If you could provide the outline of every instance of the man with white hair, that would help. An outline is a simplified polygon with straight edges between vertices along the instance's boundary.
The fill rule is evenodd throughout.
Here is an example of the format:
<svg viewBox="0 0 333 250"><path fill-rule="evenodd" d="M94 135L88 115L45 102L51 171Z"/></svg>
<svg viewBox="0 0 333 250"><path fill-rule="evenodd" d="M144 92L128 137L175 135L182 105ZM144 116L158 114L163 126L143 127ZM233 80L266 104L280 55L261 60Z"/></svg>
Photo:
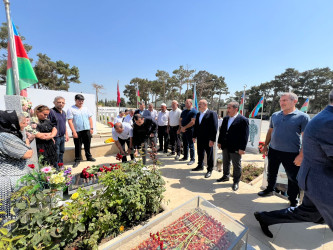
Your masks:
<svg viewBox="0 0 333 250"><path fill-rule="evenodd" d="M54 140L56 145L56 150L58 157L58 162L56 163L63 163L63 155L65 151L65 141L68 142L69 138L66 125L66 113L63 109L65 105L65 100L62 96L59 96L55 97L54 102L53 102L55 106L51 109L50 110L49 117L48 117L51 122L57 129L57 134L55 138L54 136Z"/></svg>
<svg viewBox="0 0 333 250"><path fill-rule="evenodd" d="M168 151L168 131L167 131L169 115L169 111L168 111L165 103L162 103L161 106L161 110L158 114L157 120L158 128L159 147L159 150L157 151L162 151L165 153L169 152Z"/></svg>
<svg viewBox="0 0 333 250"><path fill-rule="evenodd" d="M175 99L172 102L172 109L169 113L168 131L169 131L171 147L171 153L167 156L171 156L175 154L175 148L177 154L175 158L175 160L179 160L180 156L180 148L181 144L180 139L180 132L178 132L179 128L179 123L181 114L181 110L178 107L178 103Z"/></svg>
<svg viewBox="0 0 333 250"><path fill-rule="evenodd" d="M258 195L263 197L272 195L274 190L280 164L284 166L288 179L288 189L287 193L291 208L292 207L296 207L298 203L297 197L299 194L299 190L298 183L296 178L303 159L303 151L301 147L301 137L310 119L307 114L298 110L295 106L298 100L298 98L296 94L290 92L288 93L283 93L280 98L280 103L281 111L275 112L272 116L270 122L269 129L267 133L263 151L265 155L268 155L268 175L267 177L268 185L266 189L258 193Z"/></svg>
<svg viewBox="0 0 333 250"><path fill-rule="evenodd" d="M150 112L151 117L155 122L157 119L158 113L154 108L154 107L153 103L149 103L148 105L148 109Z"/></svg>

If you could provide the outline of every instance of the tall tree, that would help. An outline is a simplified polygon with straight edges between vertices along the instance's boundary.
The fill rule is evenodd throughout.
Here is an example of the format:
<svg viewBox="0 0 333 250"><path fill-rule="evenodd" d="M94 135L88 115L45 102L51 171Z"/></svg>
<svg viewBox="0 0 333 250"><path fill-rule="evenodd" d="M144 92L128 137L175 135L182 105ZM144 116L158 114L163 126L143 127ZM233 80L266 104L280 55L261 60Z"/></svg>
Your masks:
<svg viewBox="0 0 333 250"><path fill-rule="evenodd" d="M157 73L154 75L157 77L157 81L162 85L162 89L161 96L162 97L164 102L166 102L166 93L168 89L168 85L167 84L170 77L168 72L161 70L157 70Z"/></svg>
<svg viewBox="0 0 333 250"><path fill-rule="evenodd" d="M57 90L64 90L68 91L69 87L70 87L70 83L80 83L79 76L79 69L75 66L70 67L70 65L60 60L55 62L51 61L51 60L46 54L38 53L38 60L34 66L34 70L39 81L35 86L35 87L39 88Z"/></svg>

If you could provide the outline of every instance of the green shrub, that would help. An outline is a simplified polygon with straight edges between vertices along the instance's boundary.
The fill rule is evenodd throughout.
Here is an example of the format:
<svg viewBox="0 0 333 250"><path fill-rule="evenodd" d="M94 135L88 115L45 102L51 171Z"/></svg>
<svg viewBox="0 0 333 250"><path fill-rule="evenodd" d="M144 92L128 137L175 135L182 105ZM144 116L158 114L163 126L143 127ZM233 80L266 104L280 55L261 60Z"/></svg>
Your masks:
<svg viewBox="0 0 333 250"><path fill-rule="evenodd" d="M101 173L99 178L103 188L97 191L80 189L71 196L71 201L66 203L67 205L53 208L47 203L48 197L54 195L47 190L39 192L35 195L29 195L27 191L30 187L26 187L17 192L13 197L16 208L20 209L13 233L13 236L20 235L25 235L15 243L18 248L29 249L39 248L58 249L63 248L68 245L82 249L97 249L100 240L110 236L115 237L124 230L133 226L148 218L152 215L160 211L160 205L163 198L164 186L164 181L159 170L155 166L147 167L140 163L123 163L120 169L105 173Z"/></svg>

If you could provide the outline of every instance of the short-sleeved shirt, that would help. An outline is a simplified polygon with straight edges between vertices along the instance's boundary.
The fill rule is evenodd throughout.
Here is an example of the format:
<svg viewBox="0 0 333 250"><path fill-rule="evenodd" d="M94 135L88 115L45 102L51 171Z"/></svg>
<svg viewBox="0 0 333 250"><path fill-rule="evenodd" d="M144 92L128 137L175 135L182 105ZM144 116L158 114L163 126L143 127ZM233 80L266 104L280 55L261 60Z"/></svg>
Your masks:
<svg viewBox="0 0 333 250"><path fill-rule="evenodd" d="M124 118L123 123L127 123L131 125L132 127L133 123L133 118L134 117L130 116L130 114L129 114Z"/></svg>
<svg viewBox="0 0 333 250"><path fill-rule="evenodd" d="M48 117L51 122L57 129L57 137L61 137L65 135L66 131L66 112L64 111L63 110L61 114L59 111L59 110L54 107L50 110L49 117Z"/></svg>
<svg viewBox="0 0 333 250"><path fill-rule="evenodd" d="M124 117L120 117L119 114L114 120L114 124L119 123L117 122L123 123Z"/></svg>
<svg viewBox="0 0 333 250"><path fill-rule="evenodd" d="M283 111L279 111L274 113L273 114L270 121L270 128L274 128L271 136L270 147L274 149L279 151L286 152L299 153L301 146L301 133L304 132L306 126L311 118L307 114L296 109L295 111L286 115L283 114Z"/></svg>
<svg viewBox="0 0 333 250"><path fill-rule="evenodd" d="M169 125L172 126L179 126L179 122L180 116L182 111L178 108L174 111L175 110L171 110L169 113Z"/></svg>
<svg viewBox="0 0 333 250"><path fill-rule="evenodd" d="M168 125L169 111L167 110L164 112L160 111L158 114L157 121L158 126L166 126Z"/></svg>
<svg viewBox="0 0 333 250"><path fill-rule="evenodd" d="M133 130L132 126L128 123L122 123L123 128L124 128L123 132L119 134L120 133L116 132L115 128L112 128L112 136L115 141L118 141L119 139L126 140L133 136Z"/></svg>
<svg viewBox="0 0 333 250"><path fill-rule="evenodd" d="M86 107L82 107L81 109L74 105L68 109L67 114L67 119L73 119L73 121L74 127L77 132L85 130L90 130L90 127L89 118L92 117L92 113Z"/></svg>
<svg viewBox="0 0 333 250"><path fill-rule="evenodd" d="M182 126L186 126L191 120L192 118L196 118L196 116L198 112L196 109L193 108L189 110L187 109L183 110L181 114L181 118L182 118L181 124Z"/></svg>

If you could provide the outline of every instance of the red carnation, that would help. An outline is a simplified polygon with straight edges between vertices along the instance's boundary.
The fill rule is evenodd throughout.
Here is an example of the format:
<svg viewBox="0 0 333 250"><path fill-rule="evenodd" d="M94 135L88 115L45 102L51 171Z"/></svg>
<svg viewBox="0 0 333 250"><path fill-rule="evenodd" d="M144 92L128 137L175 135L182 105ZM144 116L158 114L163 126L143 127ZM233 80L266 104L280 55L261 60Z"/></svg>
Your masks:
<svg viewBox="0 0 333 250"><path fill-rule="evenodd" d="M58 166L61 167L65 164L62 163L58 163Z"/></svg>
<svg viewBox="0 0 333 250"><path fill-rule="evenodd" d="M35 167L35 165L33 164L29 164L28 167L32 169L36 168Z"/></svg>
<svg viewBox="0 0 333 250"><path fill-rule="evenodd" d="M44 153L45 151L46 150L40 149L39 148L39 153Z"/></svg>

